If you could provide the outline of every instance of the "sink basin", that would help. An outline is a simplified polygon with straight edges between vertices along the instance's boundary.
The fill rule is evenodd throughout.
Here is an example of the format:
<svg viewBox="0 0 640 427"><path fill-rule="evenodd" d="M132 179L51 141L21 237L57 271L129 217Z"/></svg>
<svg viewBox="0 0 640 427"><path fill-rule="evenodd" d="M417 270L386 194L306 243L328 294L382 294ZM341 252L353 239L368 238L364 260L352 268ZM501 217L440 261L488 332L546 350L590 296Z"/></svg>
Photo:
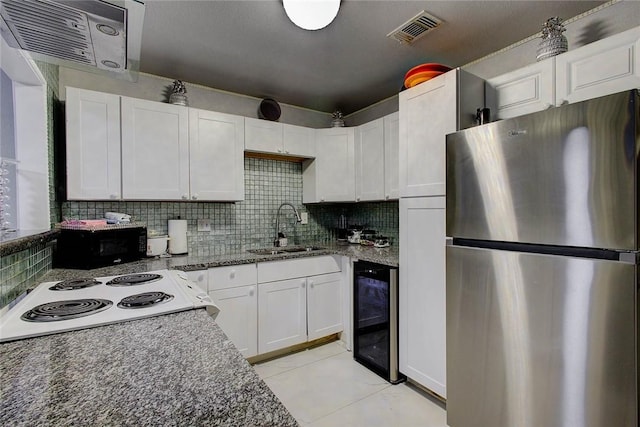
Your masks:
<svg viewBox="0 0 640 427"><path fill-rule="evenodd" d="M311 246L301 247L298 246L294 247L277 247L271 248L251 249L246 251L252 253L259 255L273 255L289 253L309 252L313 251L322 250L325 248L315 246Z"/></svg>

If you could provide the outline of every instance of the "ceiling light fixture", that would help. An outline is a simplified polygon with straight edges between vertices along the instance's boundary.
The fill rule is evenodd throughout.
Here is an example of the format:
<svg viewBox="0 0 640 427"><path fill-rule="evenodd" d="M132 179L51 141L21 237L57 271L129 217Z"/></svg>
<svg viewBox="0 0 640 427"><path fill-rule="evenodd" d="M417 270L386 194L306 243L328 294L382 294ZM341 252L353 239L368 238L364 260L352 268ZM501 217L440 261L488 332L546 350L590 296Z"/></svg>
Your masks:
<svg viewBox="0 0 640 427"><path fill-rule="evenodd" d="M319 30L329 25L337 15L340 5L340 0L283 0L283 4L286 14L293 23L299 27L306 30Z"/></svg>

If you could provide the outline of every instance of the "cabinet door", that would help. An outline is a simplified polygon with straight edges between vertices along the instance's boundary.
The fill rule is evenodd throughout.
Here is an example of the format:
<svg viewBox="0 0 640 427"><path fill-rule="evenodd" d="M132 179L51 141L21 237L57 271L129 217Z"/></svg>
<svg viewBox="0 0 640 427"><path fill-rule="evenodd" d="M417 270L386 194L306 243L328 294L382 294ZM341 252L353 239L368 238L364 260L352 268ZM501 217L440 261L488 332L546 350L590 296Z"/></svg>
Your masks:
<svg viewBox="0 0 640 427"><path fill-rule="evenodd" d="M322 202L345 201L355 201L354 142L354 128L332 128L330 129L316 129L316 161L315 175L317 195L316 201Z"/></svg>
<svg viewBox="0 0 640 427"><path fill-rule="evenodd" d="M428 198L400 199L400 256L399 293L399 357L400 371L408 377L441 396L446 398L446 347L445 228L445 197L426 197Z"/></svg>
<svg viewBox="0 0 640 427"><path fill-rule="evenodd" d="M283 124L283 134L284 154L294 156L310 158L316 157L316 153L314 141L314 129L305 127L286 124Z"/></svg>
<svg viewBox="0 0 640 427"><path fill-rule="evenodd" d="M209 293L214 302L220 309L216 322L238 349L244 357L250 357L258 354L258 324L257 313L258 311L256 285L246 286L213 291Z"/></svg>
<svg viewBox="0 0 640 427"><path fill-rule="evenodd" d="M259 119L249 118L245 118L244 124L245 130L245 150L254 152L273 153L279 154L283 152L283 125L280 123Z"/></svg>
<svg viewBox="0 0 640 427"><path fill-rule="evenodd" d="M567 52L556 57L556 77L557 97L556 104L572 103L640 87L640 26L632 29Z"/></svg>
<svg viewBox="0 0 640 427"><path fill-rule="evenodd" d="M445 135L457 131L457 92L457 70L453 70L400 93L399 97L400 131L400 197L432 196L445 195Z"/></svg>
<svg viewBox="0 0 640 427"><path fill-rule="evenodd" d="M195 270L193 271L189 271L185 272L188 278L193 282L205 292L209 291L208 290L208 270Z"/></svg>
<svg viewBox="0 0 640 427"><path fill-rule="evenodd" d="M258 350L261 354L276 350L307 341L306 284L306 278L301 278L258 284L258 311L259 339Z"/></svg>
<svg viewBox="0 0 640 427"><path fill-rule="evenodd" d="M190 184L190 200L223 201L244 200L244 117L190 108L189 112Z"/></svg>
<svg viewBox="0 0 640 427"><path fill-rule="evenodd" d="M342 277L341 272L317 276L307 277L307 319L308 339L309 341L336 333L343 330L342 310Z"/></svg>
<svg viewBox="0 0 640 427"><path fill-rule="evenodd" d="M120 127L120 96L68 87L66 93L66 144L67 166L67 197L71 200L121 199L121 150Z"/></svg>
<svg viewBox="0 0 640 427"><path fill-rule="evenodd" d="M381 118L362 125L356 129L355 148L356 190L356 201L361 201L382 200L384 197L385 161L384 157L385 151L384 142L384 120Z"/></svg>
<svg viewBox="0 0 640 427"><path fill-rule="evenodd" d="M122 164L123 198L133 200L172 200L189 199L189 152L188 107L131 98L121 97L122 122Z"/></svg>
<svg viewBox="0 0 640 427"><path fill-rule="evenodd" d="M522 68L487 80L487 104L491 109L491 114L498 119L504 119L543 110L552 107L555 103L555 58L550 58Z"/></svg>
<svg viewBox="0 0 640 427"><path fill-rule="evenodd" d="M384 196L385 200L394 200L399 198L399 114L397 112L384 117Z"/></svg>

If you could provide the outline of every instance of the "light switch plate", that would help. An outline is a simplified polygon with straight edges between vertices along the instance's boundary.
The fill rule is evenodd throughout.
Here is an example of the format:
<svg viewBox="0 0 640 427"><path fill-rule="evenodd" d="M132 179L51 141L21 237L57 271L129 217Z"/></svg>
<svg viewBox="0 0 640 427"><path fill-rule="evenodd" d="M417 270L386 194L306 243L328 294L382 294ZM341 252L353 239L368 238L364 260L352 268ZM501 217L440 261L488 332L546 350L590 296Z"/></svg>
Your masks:
<svg viewBox="0 0 640 427"><path fill-rule="evenodd" d="M308 224L308 213L306 212L301 212L300 216L301 218L301 224Z"/></svg>
<svg viewBox="0 0 640 427"><path fill-rule="evenodd" d="M198 219L197 222L197 231L200 232L204 232L211 231L211 224L209 219Z"/></svg>

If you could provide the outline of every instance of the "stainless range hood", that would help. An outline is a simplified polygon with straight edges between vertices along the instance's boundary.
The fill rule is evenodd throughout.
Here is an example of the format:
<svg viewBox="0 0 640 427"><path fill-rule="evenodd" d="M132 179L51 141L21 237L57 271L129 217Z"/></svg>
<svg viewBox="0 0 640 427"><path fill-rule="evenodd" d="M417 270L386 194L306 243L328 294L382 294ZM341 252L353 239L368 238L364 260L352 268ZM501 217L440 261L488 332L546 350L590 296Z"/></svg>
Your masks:
<svg viewBox="0 0 640 427"><path fill-rule="evenodd" d="M3 0L0 4L0 32L9 46L28 51L34 59L91 72L106 72L112 76L132 80L136 80L139 64L142 29L145 8L142 2L135 0Z"/></svg>

